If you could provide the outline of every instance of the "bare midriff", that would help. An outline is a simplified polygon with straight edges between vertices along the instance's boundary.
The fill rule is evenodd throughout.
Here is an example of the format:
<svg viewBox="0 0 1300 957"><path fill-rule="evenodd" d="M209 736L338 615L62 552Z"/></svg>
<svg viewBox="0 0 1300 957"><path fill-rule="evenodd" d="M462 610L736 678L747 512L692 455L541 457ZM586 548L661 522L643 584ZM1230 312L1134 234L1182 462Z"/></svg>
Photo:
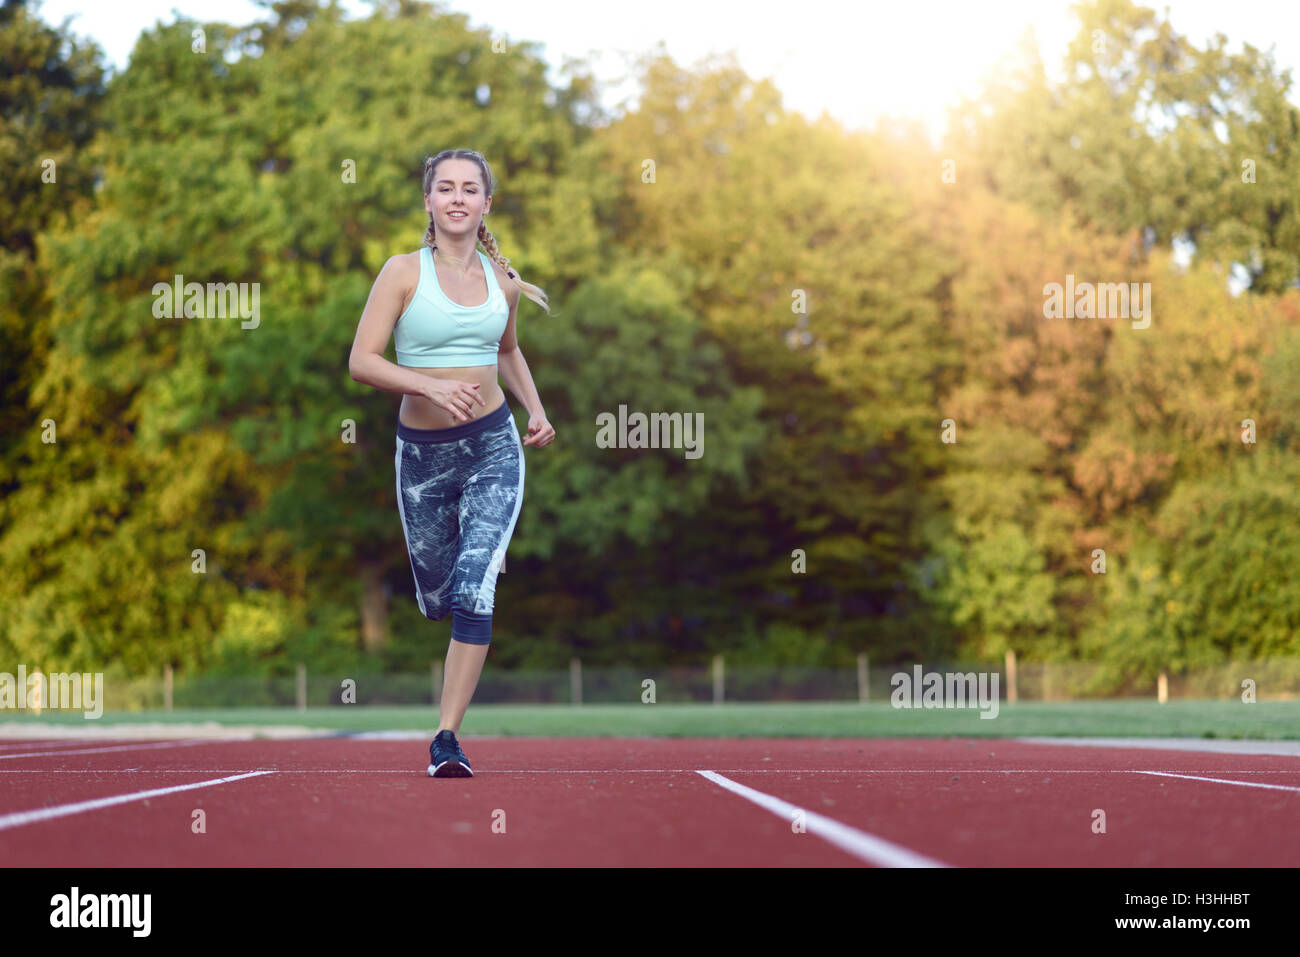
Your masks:
<svg viewBox="0 0 1300 957"><path fill-rule="evenodd" d="M471 402L470 421L479 419L500 407L505 401L505 395L498 382L498 366L494 364L474 367L401 367L431 377L479 384L477 392L486 403ZM399 413L399 420L408 427L420 429L443 429L466 424L466 420L460 419L423 396L404 394Z"/></svg>

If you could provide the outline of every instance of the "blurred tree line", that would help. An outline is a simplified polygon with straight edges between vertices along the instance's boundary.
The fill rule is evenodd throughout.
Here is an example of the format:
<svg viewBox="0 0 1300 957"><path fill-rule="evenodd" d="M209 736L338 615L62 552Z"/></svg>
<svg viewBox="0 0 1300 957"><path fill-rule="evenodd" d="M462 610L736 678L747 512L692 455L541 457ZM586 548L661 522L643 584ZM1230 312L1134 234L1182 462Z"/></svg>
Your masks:
<svg viewBox="0 0 1300 957"><path fill-rule="evenodd" d="M530 44L507 44L424 2L382 3L364 20L306 0L264 4L265 18L244 26L179 20L143 32L123 73L107 76L98 49L11 0L0 11L0 316L5 342L0 368L0 658L48 669L288 673L299 660L316 669L422 669L444 653L448 628L420 617L397 513L393 457L398 397L351 381L346 361L369 288L387 256L418 248L427 222L418 185L424 157L448 146L481 150L500 182L490 225L505 256L550 295L555 317L521 300L517 330L558 441L528 453L526 497L496 595L495 666L560 666L576 653L591 664L728 661L849 667L860 651L879 661L951 658L1099 659L1127 678L1247 656L1296 654L1300 389L1299 113L1289 102L1290 77L1252 47L1230 54L1223 37L1198 50L1151 11L1121 0L1082 4L1065 83L1051 84L1031 48L958 112L940 149L906 123L856 134L785 111L777 91L722 57L687 71L658 50L639 61L640 101L626 115L606 116L584 63L568 63L557 87ZM705 453L596 447L596 415L627 410L703 412ZM155 318L153 285L182 281L259 283L261 320ZM1149 329L1115 318L1046 319L1044 284L1151 283ZM1250 290L1234 298L1224 279L1235 268Z"/></svg>

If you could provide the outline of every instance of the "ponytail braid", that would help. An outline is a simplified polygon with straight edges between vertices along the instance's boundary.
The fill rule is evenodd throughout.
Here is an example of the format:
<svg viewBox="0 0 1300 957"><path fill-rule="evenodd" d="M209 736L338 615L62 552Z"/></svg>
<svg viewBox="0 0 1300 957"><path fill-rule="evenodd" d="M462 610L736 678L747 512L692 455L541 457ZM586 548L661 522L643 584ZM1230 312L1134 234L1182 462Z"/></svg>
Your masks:
<svg viewBox="0 0 1300 957"><path fill-rule="evenodd" d="M526 296L539 305L550 315L547 293L538 287L524 281L510 265L508 260L500 254L496 240L493 234L488 231L484 222L480 222L478 233L478 240L483 246L489 258L503 267L509 276Z"/></svg>

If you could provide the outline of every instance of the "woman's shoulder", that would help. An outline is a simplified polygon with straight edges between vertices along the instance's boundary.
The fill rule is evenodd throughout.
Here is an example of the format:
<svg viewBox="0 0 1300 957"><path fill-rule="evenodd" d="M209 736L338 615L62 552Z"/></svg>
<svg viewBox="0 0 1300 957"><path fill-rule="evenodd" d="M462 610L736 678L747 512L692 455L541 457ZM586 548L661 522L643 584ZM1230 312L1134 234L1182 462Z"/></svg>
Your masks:
<svg viewBox="0 0 1300 957"><path fill-rule="evenodd" d="M517 304L520 293L519 287L511 277L505 267L485 255L486 261L491 264L499 286L511 304Z"/></svg>
<svg viewBox="0 0 1300 957"><path fill-rule="evenodd" d="M413 285L418 282L421 256L421 251L417 250L412 252L395 254L389 257L384 266L382 272L387 274L403 285Z"/></svg>

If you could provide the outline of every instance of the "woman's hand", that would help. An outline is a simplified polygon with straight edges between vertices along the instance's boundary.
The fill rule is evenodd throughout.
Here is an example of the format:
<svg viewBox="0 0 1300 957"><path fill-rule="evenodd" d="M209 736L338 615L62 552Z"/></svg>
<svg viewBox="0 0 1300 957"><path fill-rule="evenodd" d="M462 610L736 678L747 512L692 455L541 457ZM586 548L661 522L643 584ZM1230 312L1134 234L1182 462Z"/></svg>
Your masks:
<svg viewBox="0 0 1300 957"><path fill-rule="evenodd" d="M524 445L533 445L540 448L554 440L555 432L544 413L530 416L527 429L528 437L522 440Z"/></svg>
<svg viewBox="0 0 1300 957"><path fill-rule="evenodd" d="M486 402L478 391L480 384L453 380L430 378L422 390L422 394L437 406L449 412L459 421L469 421L471 408L474 401L486 407Z"/></svg>

